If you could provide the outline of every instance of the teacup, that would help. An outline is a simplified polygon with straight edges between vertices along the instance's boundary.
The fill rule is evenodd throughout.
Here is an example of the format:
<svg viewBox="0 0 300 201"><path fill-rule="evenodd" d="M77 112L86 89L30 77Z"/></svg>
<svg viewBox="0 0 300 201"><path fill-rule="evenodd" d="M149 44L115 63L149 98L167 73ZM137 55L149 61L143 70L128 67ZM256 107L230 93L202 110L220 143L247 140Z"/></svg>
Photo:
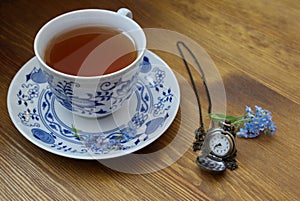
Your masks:
<svg viewBox="0 0 300 201"><path fill-rule="evenodd" d="M98 9L87 9L70 12L59 16L51 20L42 27L37 34L34 43L34 51L49 85L50 89L58 102L63 106L74 114L86 117L102 117L110 114L119 109L130 97L135 89L136 84L139 71L139 65L143 57L146 47L146 38L144 33L140 26L133 20L131 12L127 9L122 8L116 12ZM66 30L78 27L82 27L87 25L94 26L102 26L109 27L121 30L133 41L137 51L137 57L131 64L122 69L112 73L98 76L79 76L67 74L54 69L45 63L44 55L48 44L51 39Z"/></svg>

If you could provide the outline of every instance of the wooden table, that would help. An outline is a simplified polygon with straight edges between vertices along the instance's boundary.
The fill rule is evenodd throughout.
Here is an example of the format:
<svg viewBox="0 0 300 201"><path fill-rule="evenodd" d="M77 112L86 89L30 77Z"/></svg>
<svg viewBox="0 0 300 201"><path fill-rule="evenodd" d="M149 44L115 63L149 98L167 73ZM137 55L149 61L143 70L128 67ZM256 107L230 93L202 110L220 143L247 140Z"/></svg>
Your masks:
<svg viewBox="0 0 300 201"><path fill-rule="evenodd" d="M258 0L248 1L190 0L186 1L158 0L147 1L61 0L49 1L1 0L0 5L0 45L1 107L0 126L0 200L177 200L300 200L300 164L299 160L300 146L298 142L300 119L300 70L300 23L300 3L295 0ZM198 153L192 152L193 132L198 126L198 117L195 97L190 85L182 79L178 79L183 94L178 114L170 128L158 140L136 153L143 154L155 152L169 145L177 135L188 137L181 142L190 144L189 149L177 160L165 168L145 174L130 174L110 169L97 161L76 160L52 154L34 145L23 137L12 123L8 114L6 101L8 88L13 77L26 61L33 57L33 40L40 27L51 18L68 11L85 8L102 8L116 11L119 7L126 7L132 10L135 19L143 28L162 28L180 33L193 40L206 50L214 62L223 80L227 97L227 113L234 115L244 114L245 105L253 106L258 105L271 111L278 130L274 137L264 136L249 140L237 138L238 160L239 169L233 171L227 170L226 174L214 175L201 171L195 163ZM188 80L188 76L180 58L162 51L154 51L167 62L174 72ZM197 84L201 94L205 93L199 77ZM208 106L205 95L201 96L204 109ZM210 120L205 117L205 124L207 129ZM143 164L135 164L144 168ZM175 153L177 147L173 147Z"/></svg>

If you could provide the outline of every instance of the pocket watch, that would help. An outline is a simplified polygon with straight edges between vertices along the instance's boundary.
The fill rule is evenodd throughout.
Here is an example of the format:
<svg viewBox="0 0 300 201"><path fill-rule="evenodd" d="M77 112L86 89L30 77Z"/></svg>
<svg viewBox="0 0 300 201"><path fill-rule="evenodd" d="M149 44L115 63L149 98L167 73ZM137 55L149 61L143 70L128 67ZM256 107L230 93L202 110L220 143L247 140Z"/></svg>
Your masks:
<svg viewBox="0 0 300 201"><path fill-rule="evenodd" d="M230 123L230 121L226 121L220 124L223 125L219 128L215 128L208 131L204 139L203 144L201 148L202 154L198 156L196 162L202 169L210 171L221 172L228 168L232 170L237 169L236 159L235 161L236 151L236 144L235 140L234 127Z"/></svg>
<svg viewBox="0 0 300 201"><path fill-rule="evenodd" d="M195 132L195 140L193 144L193 150L196 151L201 150L201 155L197 157L196 162L202 169L214 172L222 172L228 168L232 170L236 169L238 167L235 159L236 155L235 131L234 127L229 120L225 120L225 122L220 122L219 128L210 129L206 132L204 128L204 124L202 116L202 111L199 93L198 93L195 81L194 82L193 76L188 63L186 60L184 53L182 49L183 48L187 51L194 60L197 66L202 78L208 100L208 113L211 114L212 103L211 100L208 86L206 82L205 74L196 57L188 46L182 41L178 41L177 45L180 55L183 60L185 66L191 81L192 86L195 94L198 106L200 120L199 124L199 128Z"/></svg>

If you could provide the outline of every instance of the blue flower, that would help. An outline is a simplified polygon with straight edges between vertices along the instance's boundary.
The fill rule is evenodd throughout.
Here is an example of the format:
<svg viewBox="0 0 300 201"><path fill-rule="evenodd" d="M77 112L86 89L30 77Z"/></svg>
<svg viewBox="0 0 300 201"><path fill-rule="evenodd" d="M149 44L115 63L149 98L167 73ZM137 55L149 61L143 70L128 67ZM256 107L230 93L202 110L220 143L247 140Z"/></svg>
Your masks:
<svg viewBox="0 0 300 201"><path fill-rule="evenodd" d="M163 110L164 106L164 105L161 101L156 104L154 104L154 113L157 114L161 111Z"/></svg>
<svg viewBox="0 0 300 201"><path fill-rule="evenodd" d="M247 129L240 128L240 129L237 133L238 136L245 136L247 139L247 135L248 131Z"/></svg>
<svg viewBox="0 0 300 201"><path fill-rule="evenodd" d="M252 107L246 106L246 111L248 115L251 114L253 114L253 112L251 108Z"/></svg>
<svg viewBox="0 0 300 201"><path fill-rule="evenodd" d="M253 138L259 136L262 132L268 135L274 135L277 129L277 127L273 121L272 120L271 112L262 108L258 106L255 106L255 113L250 107L246 106L245 111L246 109L246 114L242 119L244 122L244 127L240 129L237 133L238 136L246 138Z"/></svg>
<svg viewBox="0 0 300 201"><path fill-rule="evenodd" d="M129 126L121 130L121 131L123 134L123 141L128 141L136 136L137 132L136 128L132 128L130 124Z"/></svg>
<svg viewBox="0 0 300 201"><path fill-rule="evenodd" d="M38 88L31 88L33 89L29 89L28 93L31 99L32 98L38 97Z"/></svg>
<svg viewBox="0 0 300 201"><path fill-rule="evenodd" d="M161 70L157 70L155 74L156 80L158 83L162 82L165 77L165 72Z"/></svg>

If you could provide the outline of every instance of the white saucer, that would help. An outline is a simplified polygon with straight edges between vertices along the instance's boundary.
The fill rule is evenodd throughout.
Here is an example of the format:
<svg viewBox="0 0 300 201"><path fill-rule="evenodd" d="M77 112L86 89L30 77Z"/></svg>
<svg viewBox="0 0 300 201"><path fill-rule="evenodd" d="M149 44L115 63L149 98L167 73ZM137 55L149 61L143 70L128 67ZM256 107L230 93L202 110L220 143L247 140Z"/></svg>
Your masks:
<svg viewBox="0 0 300 201"><path fill-rule="evenodd" d="M179 86L176 78L172 71L165 62L152 52L147 50L142 64L137 88L127 105L124 105L121 109L109 116L98 119L92 119L76 116L64 108L55 100L41 71L38 67L38 62L35 57L30 60L21 68L12 81L8 92L7 103L10 116L14 124L24 137L39 147L52 153L67 157L79 159L106 159L120 156L128 154L138 150L150 144L163 134L173 121L179 108L180 96Z"/></svg>

